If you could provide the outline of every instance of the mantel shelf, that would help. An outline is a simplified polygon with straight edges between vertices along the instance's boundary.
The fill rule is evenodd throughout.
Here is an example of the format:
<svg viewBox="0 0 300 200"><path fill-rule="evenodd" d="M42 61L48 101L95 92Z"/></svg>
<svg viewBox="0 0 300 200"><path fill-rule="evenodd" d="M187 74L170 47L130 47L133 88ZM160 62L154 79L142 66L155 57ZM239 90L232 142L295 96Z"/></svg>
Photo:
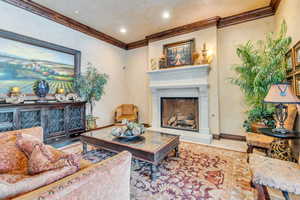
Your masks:
<svg viewBox="0 0 300 200"><path fill-rule="evenodd" d="M209 64L206 64L202 65L189 65L185 66L177 67L162 69L157 70L147 71L148 74L154 74L159 73L170 72L181 71L185 71L193 69L198 69L199 67L199 69L203 68L204 69L208 69L210 65Z"/></svg>

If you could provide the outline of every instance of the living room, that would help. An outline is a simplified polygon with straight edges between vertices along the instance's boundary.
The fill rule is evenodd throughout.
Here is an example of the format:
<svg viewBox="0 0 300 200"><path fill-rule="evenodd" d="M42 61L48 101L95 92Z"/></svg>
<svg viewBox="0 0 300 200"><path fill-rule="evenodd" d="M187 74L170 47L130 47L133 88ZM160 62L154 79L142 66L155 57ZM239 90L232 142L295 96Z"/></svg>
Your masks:
<svg viewBox="0 0 300 200"><path fill-rule="evenodd" d="M300 199L300 170L299 166L300 138L299 121L300 87L300 21L297 15L300 5L299 0L253 0L249 1L227 0L198 0L124 1L110 0L87 2L76 0L1 0L0 5L0 141L0 199L169 199Z"/></svg>

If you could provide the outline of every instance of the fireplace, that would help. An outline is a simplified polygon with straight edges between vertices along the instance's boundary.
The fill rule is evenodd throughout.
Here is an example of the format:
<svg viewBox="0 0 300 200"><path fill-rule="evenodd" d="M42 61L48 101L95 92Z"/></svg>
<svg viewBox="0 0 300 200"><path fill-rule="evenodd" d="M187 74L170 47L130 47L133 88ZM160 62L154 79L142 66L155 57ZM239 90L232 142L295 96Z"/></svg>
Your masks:
<svg viewBox="0 0 300 200"><path fill-rule="evenodd" d="M190 66L159 70L151 71L147 72L150 78L149 82L149 86L151 89L152 95L152 102L151 106L152 116L151 127L147 130L161 132L171 134L180 135L180 139L188 141L205 143L209 144L212 140L212 134L210 133L209 120L209 106L208 95L209 93L208 78L209 65L200 65L198 66Z"/></svg>
<svg viewBox="0 0 300 200"><path fill-rule="evenodd" d="M199 117L198 98L194 97L161 97L161 127L164 128L170 128L182 130L193 131L198 132L199 130Z"/></svg>

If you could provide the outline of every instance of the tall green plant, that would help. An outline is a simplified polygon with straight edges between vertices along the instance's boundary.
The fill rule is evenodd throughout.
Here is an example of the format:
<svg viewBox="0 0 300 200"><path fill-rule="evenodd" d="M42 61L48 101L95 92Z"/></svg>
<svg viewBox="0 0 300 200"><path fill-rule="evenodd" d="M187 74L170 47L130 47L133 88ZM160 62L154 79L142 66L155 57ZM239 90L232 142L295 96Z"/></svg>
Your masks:
<svg viewBox="0 0 300 200"><path fill-rule="evenodd" d="M89 103L90 107L90 113L92 117L93 115L93 107L95 103L95 101L99 101L103 95L104 93L104 87L106 84L108 80L108 75L103 73L99 73L95 67L90 63L88 63L88 65L86 73L77 77L76 78L74 82L74 87L77 93Z"/></svg>
<svg viewBox="0 0 300 200"><path fill-rule="evenodd" d="M231 78L231 82L239 87L244 94L246 103L249 106L248 115L252 115L247 119L252 122L254 118L257 121L263 121L265 114L272 112L273 106L264 104L263 101L268 92L269 89L272 84L283 82L286 77L286 69L287 65L285 55L288 51L291 43L291 37L286 37L287 27L285 20L281 26L280 34L271 33L267 34L265 41L258 41L256 46L250 40L246 44L238 46L236 53L241 60L241 64L232 66L237 75L238 76ZM252 114L256 112L255 117Z"/></svg>

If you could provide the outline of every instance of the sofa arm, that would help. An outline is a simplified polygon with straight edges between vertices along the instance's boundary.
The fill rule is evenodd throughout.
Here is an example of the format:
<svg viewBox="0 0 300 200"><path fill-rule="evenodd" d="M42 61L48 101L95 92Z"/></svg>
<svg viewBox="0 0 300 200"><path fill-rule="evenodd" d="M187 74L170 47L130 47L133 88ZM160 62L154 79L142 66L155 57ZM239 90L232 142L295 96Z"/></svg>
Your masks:
<svg viewBox="0 0 300 200"><path fill-rule="evenodd" d="M49 185L16 198L18 200L39 200L37 199L52 200L54 199L59 200L71 200L75 199L80 200L130 200L130 181L131 159L131 153L124 151L108 159L81 170L76 173L58 181Z"/></svg>

